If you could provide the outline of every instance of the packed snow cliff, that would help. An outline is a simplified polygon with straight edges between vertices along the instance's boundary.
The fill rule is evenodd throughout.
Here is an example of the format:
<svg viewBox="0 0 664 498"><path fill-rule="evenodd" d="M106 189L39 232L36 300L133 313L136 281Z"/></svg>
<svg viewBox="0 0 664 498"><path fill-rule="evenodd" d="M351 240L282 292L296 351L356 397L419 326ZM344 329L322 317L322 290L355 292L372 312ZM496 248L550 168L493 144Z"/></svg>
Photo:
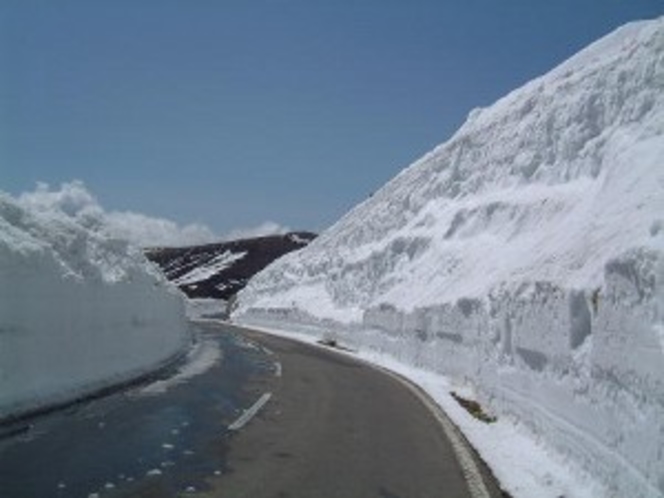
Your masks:
<svg viewBox="0 0 664 498"><path fill-rule="evenodd" d="M488 108L473 111L458 133L399 174L372 197L359 205L303 250L289 254L256 276L240 294L236 319L250 323L282 323L312 331L336 330L340 339L361 348L385 351L403 362L470 383L490 410L527 427L536 438L600 481L610 496L659 496L664 494L664 19L628 24Z"/></svg>
<svg viewBox="0 0 664 498"><path fill-rule="evenodd" d="M0 192L0 420L56 403L61 403L147 372L174 357L189 343L182 297L143 256L140 250L110 236L103 213L80 183L65 184L60 191L51 191L43 186L36 192L15 198Z"/></svg>

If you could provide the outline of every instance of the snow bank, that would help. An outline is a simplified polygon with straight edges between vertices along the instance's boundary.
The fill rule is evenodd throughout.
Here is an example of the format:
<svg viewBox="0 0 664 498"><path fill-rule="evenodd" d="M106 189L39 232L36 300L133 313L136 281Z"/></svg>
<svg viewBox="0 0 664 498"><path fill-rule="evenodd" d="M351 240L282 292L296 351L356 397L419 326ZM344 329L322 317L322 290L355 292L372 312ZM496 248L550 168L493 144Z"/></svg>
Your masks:
<svg viewBox="0 0 664 498"><path fill-rule="evenodd" d="M61 191L50 191L43 186L36 192L15 198L0 192L0 419L71 399L144 373L168 361L189 343L182 296L144 258L140 250L107 235L106 219L81 183L64 184Z"/></svg>
<svg viewBox="0 0 664 498"><path fill-rule="evenodd" d="M491 410L525 428L548 452L568 460L571 472L589 473L613 496L662 496L664 485L664 18L624 26L548 73L486 108L473 111L461 129L449 140L406 169L304 249L284 257L255 277L240 295L236 319L249 323L289 326L316 334L333 329L340 339L355 346L389 354L400 362L468 383ZM519 496L517 475L508 486ZM490 462L509 473L502 461Z"/></svg>

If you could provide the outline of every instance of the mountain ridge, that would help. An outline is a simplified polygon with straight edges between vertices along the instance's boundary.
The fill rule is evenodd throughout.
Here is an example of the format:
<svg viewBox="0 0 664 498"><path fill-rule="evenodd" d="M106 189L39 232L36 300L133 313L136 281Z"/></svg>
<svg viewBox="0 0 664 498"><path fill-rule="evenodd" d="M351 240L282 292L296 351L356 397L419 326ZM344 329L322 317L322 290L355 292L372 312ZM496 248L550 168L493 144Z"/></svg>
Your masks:
<svg viewBox="0 0 664 498"><path fill-rule="evenodd" d="M159 266L164 275L190 298L208 298L228 300L244 287L252 276L280 257L292 251L301 249L317 236L313 233L304 231L287 233L282 235L271 235L183 247L161 247L144 249L146 257Z"/></svg>

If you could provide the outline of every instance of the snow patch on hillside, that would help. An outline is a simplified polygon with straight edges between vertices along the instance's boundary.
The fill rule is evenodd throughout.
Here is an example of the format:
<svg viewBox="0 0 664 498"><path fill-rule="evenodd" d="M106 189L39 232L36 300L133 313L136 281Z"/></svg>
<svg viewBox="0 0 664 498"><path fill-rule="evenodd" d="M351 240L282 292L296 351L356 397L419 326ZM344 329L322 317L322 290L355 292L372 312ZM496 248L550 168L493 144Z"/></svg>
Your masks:
<svg viewBox="0 0 664 498"><path fill-rule="evenodd" d="M80 183L64 184L60 191L50 191L42 187L36 192L15 198L0 191L0 419L53 404L64 402L118 382L123 382L168 362L190 343L181 294L164 279L143 256L140 250L120 239L112 237L105 216Z"/></svg>
<svg viewBox="0 0 664 498"><path fill-rule="evenodd" d="M172 283L177 286L194 284L207 279L216 274L229 267L235 262L245 257L247 253L246 251L235 253L227 250L223 253L213 258L204 264L196 267L184 274L173 280Z"/></svg>
<svg viewBox="0 0 664 498"><path fill-rule="evenodd" d="M555 461L565 461L581 481L591 474L610 496L652 497L664 494L664 167L664 19L629 24L587 48L557 68L486 108L473 111L458 132L448 141L420 159L299 252L289 254L257 275L240 295L235 317L242 322L295 328L316 335L332 332L352 347L388 355L409 366L435 373L471 387L482 403L529 434ZM505 486L517 496L525 496L513 471ZM500 475L510 476L508 465L484 452ZM567 496L582 495L572 488Z"/></svg>

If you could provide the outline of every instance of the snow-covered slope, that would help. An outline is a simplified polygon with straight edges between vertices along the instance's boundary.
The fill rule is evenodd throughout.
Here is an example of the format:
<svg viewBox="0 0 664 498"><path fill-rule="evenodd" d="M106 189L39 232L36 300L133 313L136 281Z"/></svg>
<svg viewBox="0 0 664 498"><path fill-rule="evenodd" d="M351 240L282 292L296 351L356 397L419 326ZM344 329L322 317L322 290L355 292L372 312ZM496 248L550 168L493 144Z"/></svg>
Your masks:
<svg viewBox="0 0 664 498"><path fill-rule="evenodd" d="M182 296L145 259L139 249L106 235L105 217L98 209L89 209L89 195L79 183L67 184L58 192L40 191L15 198L0 192L0 419L68 400L134 377L160 365L179 353L189 343Z"/></svg>
<svg viewBox="0 0 664 498"><path fill-rule="evenodd" d="M213 298L221 300L228 300L244 287L250 278L276 259L292 251L301 249L315 238L315 234L307 232L293 232L289 233L257 237L186 247L152 248L145 251L147 257L158 265L167 278L191 298Z"/></svg>
<svg viewBox="0 0 664 498"><path fill-rule="evenodd" d="M664 18L626 25L488 108L473 111L457 134L399 174L372 197L359 205L302 251L288 255L256 276L240 295L237 320L256 323L299 323L303 330L337 329L341 340L386 352L407 363L470 383L491 410L526 425L538 439L569 459L570 465L591 472L613 496L658 496L664 493Z"/></svg>

